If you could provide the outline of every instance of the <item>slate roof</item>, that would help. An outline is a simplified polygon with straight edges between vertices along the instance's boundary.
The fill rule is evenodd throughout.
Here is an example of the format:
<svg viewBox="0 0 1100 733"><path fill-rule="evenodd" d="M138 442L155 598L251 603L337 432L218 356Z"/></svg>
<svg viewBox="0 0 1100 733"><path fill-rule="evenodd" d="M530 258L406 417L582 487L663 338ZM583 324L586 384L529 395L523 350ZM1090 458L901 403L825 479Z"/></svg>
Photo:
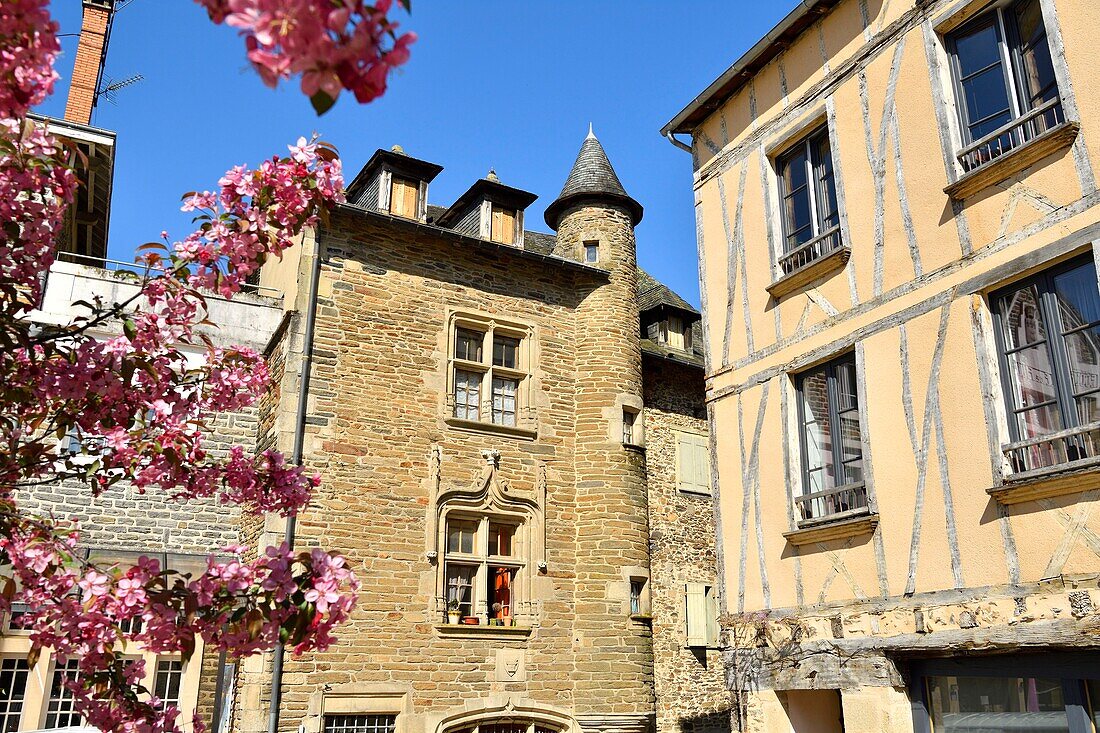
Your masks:
<svg viewBox="0 0 1100 733"><path fill-rule="evenodd" d="M545 209L545 220L552 229L557 229L561 213L570 205L585 200L611 201L625 206L631 214L634 226L642 219L643 207L627 194L612 166L602 146L590 129L588 136L583 142L573 167L557 199Z"/></svg>
<svg viewBox="0 0 1100 733"><path fill-rule="evenodd" d="M643 312L663 305L674 309L683 311L698 316L699 312L689 303L665 285L657 280L640 268L638 268L638 309Z"/></svg>

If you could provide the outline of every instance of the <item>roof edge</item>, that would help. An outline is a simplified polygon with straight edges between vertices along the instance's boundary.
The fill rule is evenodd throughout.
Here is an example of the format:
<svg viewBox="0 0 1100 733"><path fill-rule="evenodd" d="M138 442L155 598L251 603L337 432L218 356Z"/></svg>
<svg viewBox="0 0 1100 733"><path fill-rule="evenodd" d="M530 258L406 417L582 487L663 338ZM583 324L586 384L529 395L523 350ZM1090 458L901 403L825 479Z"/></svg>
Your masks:
<svg viewBox="0 0 1100 733"><path fill-rule="evenodd" d="M810 23L809 18L820 16L838 4L841 0L798 0L796 7L789 13L702 92L698 95L661 129L662 136L691 132L701 119L697 119L702 110L715 108L735 93L758 69L749 71L751 66L765 64L777 55L789 43L785 36L800 34Z"/></svg>
<svg viewBox="0 0 1100 733"><path fill-rule="evenodd" d="M593 192L581 191L564 197L560 197L545 208L544 219L549 227L556 232L562 215L565 209L585 201L605 202L624 207L631 216L632 225L636 226L642 220L644 209L641 204L627 194L623 196L613 193Z"/></svg>

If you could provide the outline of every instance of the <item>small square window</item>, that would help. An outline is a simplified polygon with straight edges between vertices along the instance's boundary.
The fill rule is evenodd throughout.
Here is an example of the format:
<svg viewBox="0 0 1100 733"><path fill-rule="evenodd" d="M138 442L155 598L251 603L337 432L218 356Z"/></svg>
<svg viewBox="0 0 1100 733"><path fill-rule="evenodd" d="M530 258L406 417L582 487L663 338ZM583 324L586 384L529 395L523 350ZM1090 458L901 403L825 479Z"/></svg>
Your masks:
<svg viewBox="0 0 1100 733"><path fill-rule="evenodd" d="M484 338L484 334L472 330L459 328L456 332L455 347L455 358L473 362L482 362L482 351Z"/></svg>
<svg viewBox="0 0 1100 733"><path fill-rule="evenodd" d="M450 520L447 524L448 535L447 548L447 553L475 554L475 541L478 525L477 521L471 520Z"/></svg>
<svg viewBox="0 0 1100 733"><path fill-rule="evenodd" d="M630 582L630 613L633 615L638 615L643 613L643 596L645 588L645 580L641 579L632 579Z"/></svg>
<svg viewBox="0 0 1100 733"><path fill-rule="evenodd" d="M502 336L495 336L493 340L493 365L512 369L516 369L518 364L518 359L519 339Z"/></svg>
<svg viewBox="0 0 1100 733"><path fill-rule="evenodd" d="M599 260L599 246L598 242L584 242L585 263L597 263Z"/></svg>
<svg viewBox="0 0 1100 733"><path fill-rule="evenodd" d="M396 716L392 715L356 714L354 715L325 715L324 720L324 733L395 733Z"/></svg>
<svg viewBox="0 0 1100 733"><path fill-rule="evenodd" d="M637 417L638 413L631 409L624 408L622 419L622 442L627 445L640 445L640 437L639 432L640 428L637 424Z"/></svg>

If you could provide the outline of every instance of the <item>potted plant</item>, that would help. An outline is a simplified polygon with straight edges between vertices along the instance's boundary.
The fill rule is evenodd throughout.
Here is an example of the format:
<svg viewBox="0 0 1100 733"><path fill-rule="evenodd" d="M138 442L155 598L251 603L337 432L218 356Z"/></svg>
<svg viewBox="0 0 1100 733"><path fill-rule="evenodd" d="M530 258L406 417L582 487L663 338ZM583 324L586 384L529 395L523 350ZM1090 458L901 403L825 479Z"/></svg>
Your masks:
<svg viewBox="0 0 1100 733"><path fill-rule="evenodd" d="M448 617L448 623L451 625L459 625L462 614L461 614L459 601L455 599L449 602L447 615Z"/></svg>
<svg viewBox="0 0 1100 733"><path fill-rule="evenodd" d="M504 620L498 616L501 610L501 604L498 602L492 604L493 617L489 618L489 624L495 626L504 626Z"/></svg>

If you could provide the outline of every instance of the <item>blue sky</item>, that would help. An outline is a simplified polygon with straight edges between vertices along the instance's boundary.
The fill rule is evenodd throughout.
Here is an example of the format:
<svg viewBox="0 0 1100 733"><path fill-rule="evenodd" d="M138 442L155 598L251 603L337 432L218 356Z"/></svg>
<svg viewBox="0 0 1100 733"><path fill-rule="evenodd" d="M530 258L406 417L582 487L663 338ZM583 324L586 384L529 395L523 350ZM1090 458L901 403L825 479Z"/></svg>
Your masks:
<svg viewBox="0 0 1100 733"><path fill-rule="evenodd" d="M116 18L105 74L115 80L142 73L145 81L119 92L116 106L102 99L92 123L119 133L109 256L129 260L136 245L157 238L163 228L178 239L187 233L189 218L177 211L180 193L211 187L230 165L256 162L315 130L339 148L349 180L376 148L401 144L408 153L445 166L430 190L430 202L446 206L493 166L503 182L540 195L527 214L528 229L547 231L541 215L563 183L591 121L627 191L644 205L646 214L637 231L640 264L698 306L698 295L690 157L660 137L658 129L788 12L794 0L705 0L684 4L639 0L477 1L415 0L411 16L395 11L403 26L419 33L409 64L392 77L387 96L366 106L345 94L332 111L318 119L293 82L274 91L264 87L245 62L242 42L232 29L211 25L200 6L189 0L133 0ZM58 91L38 110L46 114L61 116L77 38L64 37ZM51 9L65 33L77 33L80 25L80 0L52 0Z"/></svg>

